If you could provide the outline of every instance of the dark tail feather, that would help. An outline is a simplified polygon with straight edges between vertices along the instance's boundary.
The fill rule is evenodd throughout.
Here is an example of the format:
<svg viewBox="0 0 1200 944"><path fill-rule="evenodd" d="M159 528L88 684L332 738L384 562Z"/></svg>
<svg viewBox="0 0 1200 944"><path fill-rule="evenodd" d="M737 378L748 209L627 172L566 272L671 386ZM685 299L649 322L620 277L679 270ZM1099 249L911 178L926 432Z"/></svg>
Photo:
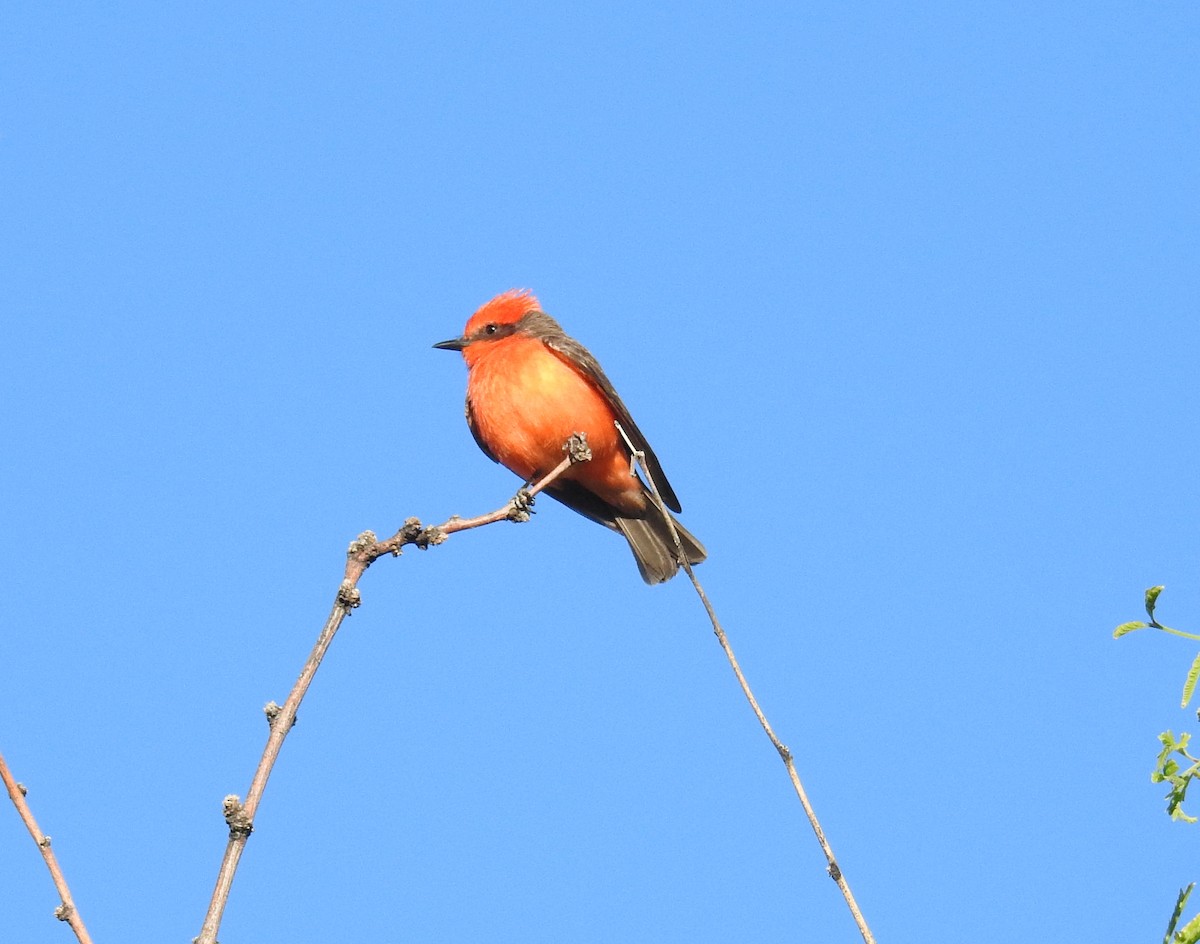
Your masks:
<svg viewBox="0 0 1200 944"><path fill-rule="evenodd" d="M643 579L649 584L662 583L672 578L680 567L678 551L666 518L653 509L646 519L615 517L615 524L627 540L635 557ZM705 560L707 554L703 545L680 524L672 516L684 554L689 564L697 564Z"/></svg>

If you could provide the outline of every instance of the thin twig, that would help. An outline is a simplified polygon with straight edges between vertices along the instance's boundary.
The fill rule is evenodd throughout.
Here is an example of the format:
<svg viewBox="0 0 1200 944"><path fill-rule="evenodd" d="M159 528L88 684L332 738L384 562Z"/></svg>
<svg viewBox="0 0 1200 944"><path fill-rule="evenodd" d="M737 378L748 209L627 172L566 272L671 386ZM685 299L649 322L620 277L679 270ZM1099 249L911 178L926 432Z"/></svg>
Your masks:
<svg viewBox="0 0 1200 944"><path fill-rule="evenodd" d="M91 938L75 905L64 875L51 846L51 839L41 831L26 800L24 786L15 780L2 756L0 756L0 776L15 807L45 861L62 902L53 913L59 920L67 922L81 944L91 944Z"/></svg>
<svg viewBox="0 0 1200 944"><path fill-rule="evenodd" d="M290 694L282 707L272 704L267 706L270 734L244 803L234 794L225 798L224 811L229 830L229 838L212 897L201 931L192 944L214 944L237 868L268 780L285 738L294 724L298 708L345 616L362 602L356 583L375 560L385 555L400 556L403 546L412 545L424 548L444 542L449 535L505 520L520 522L529 520L532 499L576 462L588 461L592 457L583 433L577 433L563 446L566 456L558 466L530 487L522 489L504 506L492 512L472 518L453 517L439 526L423 527L418 519L410 517L392 537L380 542L372 531L363 532L349 547L344 578L339 588L330 614Z"/></svg>
<svg viewBox="0 0 1200 944"><path fill-rule="evenodd" d="M784 763L793 786L828 863L827 871L838 885L865 944L875 944L875 940L859 908L847 881L835 858L832 850L796 770L791 751L777 736L769 723L744 675L712 605L698 580L683 548L672 517L665 507L655 481L644 460L644 454L633 445L619 422L615 424L628 445L652 492L656 504L669 523L681 564L691 581L706 611L718 640L733 670L739 684L757 719Z"/></svg>

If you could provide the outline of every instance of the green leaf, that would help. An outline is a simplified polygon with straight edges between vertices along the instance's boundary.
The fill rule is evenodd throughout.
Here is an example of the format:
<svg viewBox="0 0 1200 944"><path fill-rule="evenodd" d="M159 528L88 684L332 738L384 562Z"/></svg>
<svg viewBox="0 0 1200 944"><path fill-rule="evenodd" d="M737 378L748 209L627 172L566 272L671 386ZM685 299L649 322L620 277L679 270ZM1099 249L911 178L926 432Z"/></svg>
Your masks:
<svg viewBox="0 0 1200 944"><path fill-rule="evenodd" d="M1137 630L1149 627L1149 623L1142 621L1133 621L1119 625L1113 632L1113 639L1119 638L1124 635Z"/></svg>
<svg viewBox="0 0 1200 944"><path fill-rule="evenodd" d="M1200 671L1200 654L1197 654L1188 673L1182 695L1181 709L1187 707L1194 693Z"/></svg>
<svg viewBox="0 0 1200 944"><path fill-rule="evenodd" d="M1185 812L1182 808L1191 783L1200 776L1200 760L1190 755L1186 749L1190 739L1190 733L1182 732L1177 740L1169 729L1158 736L1163 749L1157 754L1157 767L1151 774L1152 783L1169 783L1170 788L1166 796L1168 813L1174 821L1197 822L1197 818ZM1181 765L1175 757L1176 754L1192 762L1189 767L1181 772Z"/></svg>
<svg viewBox="0 0 1200 944"><path fill-rule="evenodd" d="M1145 608L1150 619L1154 621L1154 611L1158 597L1164 589L1164 585L1159 585L1147 589L1145 592Z"/></svg>
<svg viewBox="0 0 1200 944"><path fill-rule="evenodd" d="M1175 934L1175 944L1196 944L1200 939L1200 914L1192 919L1181 929Z"/></svg>
<svg viewBox="0 0 1200 944"><path fill-rule="evenodd" d="M1194 881L1184 889L1180 890L1174 910L1169 922L1167 930L1163 940L1163 944L1173 944L1172 939L1178 921L1181 916L1189 896L1195 885Z"/></svg>
<svg viewBox="0 0 1200 944"><path fill-rule="evenodd" d="M1186 813L1183 809L1183 804L1186 800L1186 794L1195 774L1195 768L1191 768L1182 775L1166 777L1172 784L1172 788L1167 795L1167 810L1172 820L1195 823L1197 818Z"/></svg>

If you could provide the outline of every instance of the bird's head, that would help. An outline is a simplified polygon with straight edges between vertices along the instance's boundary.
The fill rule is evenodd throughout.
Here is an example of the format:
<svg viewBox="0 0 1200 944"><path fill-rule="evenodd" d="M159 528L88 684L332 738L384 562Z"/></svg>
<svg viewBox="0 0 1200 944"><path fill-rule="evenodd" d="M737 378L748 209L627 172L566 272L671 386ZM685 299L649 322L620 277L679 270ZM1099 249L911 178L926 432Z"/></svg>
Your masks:
<svg viewBox="0 0 1200 944"><path fill-rule="evenodd" d="M470 365L480 350L471 351L472 346L499 341L516 333L523 318L532 313L540 313L540 304L531 291L524 289L513 289L496 296L479 308L468 320L462 336L437 343L433 347L444 350L461 351Z"/></svg>

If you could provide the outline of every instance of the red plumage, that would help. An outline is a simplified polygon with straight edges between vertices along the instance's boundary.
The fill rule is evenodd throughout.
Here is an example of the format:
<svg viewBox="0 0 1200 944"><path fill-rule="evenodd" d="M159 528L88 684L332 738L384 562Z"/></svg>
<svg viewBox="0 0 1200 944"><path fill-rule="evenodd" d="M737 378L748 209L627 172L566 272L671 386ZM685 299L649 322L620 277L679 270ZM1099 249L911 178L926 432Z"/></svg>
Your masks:
<svg viewBox="0 0 1200 944"><path fill-rule="evenodd" d="M461 337L435 346L462 352L468 368L467 419L481 450L529 483L554 468L563 458L562 446L573 433L585 432L593 459L574 465L547 488L549 494L580 513L625 535L648 583L668 580L679 568L679 554L667 522L669 514L657 508L645 484L631 470L630 451L615 425L617 421L644 456L666 506L679 512L680 505L653 452L594 357L541 310L535 295L514 289L494 298L472 314ZM698 564L706 554L701 544L675 521L687 561Z"/></svg>

